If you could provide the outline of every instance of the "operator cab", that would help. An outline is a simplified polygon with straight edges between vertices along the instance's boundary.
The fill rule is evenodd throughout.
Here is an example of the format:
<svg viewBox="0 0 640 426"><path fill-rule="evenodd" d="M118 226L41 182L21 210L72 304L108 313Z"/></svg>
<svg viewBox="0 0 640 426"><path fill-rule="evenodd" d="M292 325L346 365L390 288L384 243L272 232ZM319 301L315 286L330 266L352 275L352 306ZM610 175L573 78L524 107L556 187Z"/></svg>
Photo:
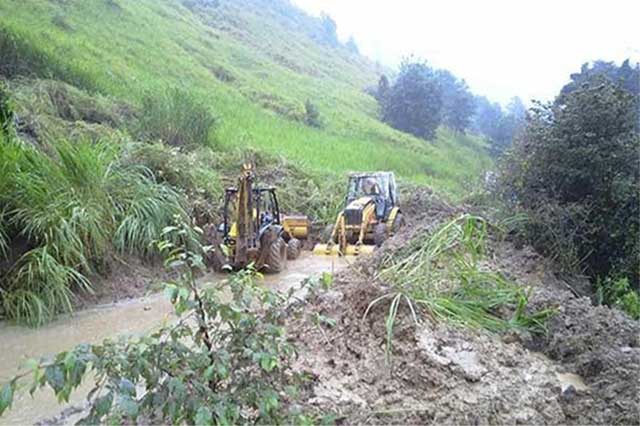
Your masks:
<svg viewBox="0 0 640 426"><path fill-rule="evenodd" d="M384 220L387 218L394 206L398 205L398 200L396 188L395 177L392 172L377 172L373 173L354 173L349 175L348 190L346 200L346 207L354 201L364 197L371 197L376 205L376 216L378 220Z"/></svg>
<svg viewBox="0 0 640 426"><path fill-rule="evenodd" d="M252 218L255 222L255 229L259 229L259 235L268 226L274 224L281 224L280 212L274 187L265 187L263 188L253 188L253 196L250 204L253 210ZM224 241L228 242L236 237L235 223L229 223L228 218L236 216L237 204L237 196L238 190L234 187L225 189L224 210L223 214L224 222L219 226L218 230L223 236Z"/></svg>

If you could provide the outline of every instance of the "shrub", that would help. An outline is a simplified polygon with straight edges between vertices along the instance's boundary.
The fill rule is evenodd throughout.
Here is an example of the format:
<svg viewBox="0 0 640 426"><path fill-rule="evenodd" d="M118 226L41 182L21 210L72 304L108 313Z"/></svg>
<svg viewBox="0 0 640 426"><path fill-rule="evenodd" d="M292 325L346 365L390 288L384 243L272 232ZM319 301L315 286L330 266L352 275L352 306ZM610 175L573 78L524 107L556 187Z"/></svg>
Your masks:
<svg viewBox="0 0 640 426"><path fill-rule="evenodd" d="M612 279L610 276L602 280L598 279L596 283L596 299L599 304L605 304L618 307L635 319L640 319L640 297L637 292L632 289L627 278Z"/></svg>
<svg viewBox="0 0 640 426"><path fill-rule="evenodd" d="M637 116L638 99L604 78L597 76L579 88L560 96L554 104L533 107L526 130L501 163L498 192L511 208L526 212L530 219L524 231L529 240L546 254L565 259L564 265L582 265L592 277L603 277L613 274L625 276L636 286L640 277L640 160L637 154L640 147Z"/></svg>
<svg viewBox="0 0 640 426"><path fill-rule="evenodd" d="M142 139L155 140L160 140L170 145L180 147L192 147L200 145L212 146L213 142L212 130L216 121L206 104L197 99L193 94L177 88L173 88L147 95L143 98L142 113L137 125L137 133Z"/></svg>
<svg viewBox="0 0 640 426"><path fill-rule="evenodd" d="M70 310L71 286L87 290L90 286L83 274L97 271L108 262L110 254L114 250L142 255L149 255L149 245L173 219L174 215L184 214L177 194L168 187L157 183L152 173L142 166L123 165L119 159L120 151L115 145L59 142L51 156L16 142L4 143L0 152L0 169L4 190L0 195L0 200L4 208L4 222L26 239L32 249L23 255L0 284L4 288L3 305L10 318L38 325L52 318L57 312Z"/></svg>
<svg viewBox="0 0 640 426"><path fill-rule="evenodd" d="M305 123L309 126L318 128L322 126L319 110L317 108L309 99L305 103Z"/></svg>

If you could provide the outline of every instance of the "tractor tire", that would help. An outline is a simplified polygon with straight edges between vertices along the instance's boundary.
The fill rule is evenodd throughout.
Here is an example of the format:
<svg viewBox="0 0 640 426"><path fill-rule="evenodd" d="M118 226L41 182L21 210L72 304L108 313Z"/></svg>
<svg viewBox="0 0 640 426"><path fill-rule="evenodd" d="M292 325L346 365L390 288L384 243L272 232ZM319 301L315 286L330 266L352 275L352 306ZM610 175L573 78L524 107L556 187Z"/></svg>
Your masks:
<svg viewBox="0 0 640 426"><path fill-rule="evenodd" d="M379 248L384 242L387 238L387 227L385 223L379 223L375 225L374 230L374 243L377 248Z"/></svg>
<svg viewBox="0 0 640 426"><path fill-rule="evenodd" d="M297 259L300 255L302 248L302 244L300 240L296 238L291 238L287 244L287 259L289 260L293 260Z"/></svg>
<svg viewBox="0 0 640 426"><path fill-rule="evenodd" d="M287 245L282 237L278 237L276 240L271 243L267 249L268 250L265 261L265 271L269 273L277 273L281 272L286 269L287 257Z"/></svg>
<svg viewBox="0 0 640 426"><path fill-rule="evenodd" d="M405 224L405 220L403 215L401 214L403 213L398 213L395 218L391 226L391 235L395 235Z"/></svg>

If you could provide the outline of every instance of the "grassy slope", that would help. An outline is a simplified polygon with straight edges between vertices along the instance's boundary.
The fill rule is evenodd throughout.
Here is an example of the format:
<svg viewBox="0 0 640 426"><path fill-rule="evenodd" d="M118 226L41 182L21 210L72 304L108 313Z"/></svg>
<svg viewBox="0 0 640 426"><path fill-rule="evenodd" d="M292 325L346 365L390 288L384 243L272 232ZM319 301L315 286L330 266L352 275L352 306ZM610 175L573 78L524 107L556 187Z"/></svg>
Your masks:
<svg viewBox="0 0 640 426"><path fill-rule="evenodd" d="M390 169L416 182L426 183L455 195L463 193L467 181L476 178L489 163L478 139L441 130L436 140L428 143L396 131L378 121L376 100L363 92L363 88L376 83L379 71L374 64L345 50L321 46L307 35L320 23L280 1L256 0L221 0L218 7L205 10L189 10L178 0L75 0L63 1L37 0L3 0L0 4L0 26L27 39L35 46L52 54L88 82L85 86L116 97L138 102L145 91L168 85L184 86L206 100L221 121L215 136L223 147L250 146L296 159L311 168L340 172L351 170ZM324 124L322 129L313 129L272 111L277 109L290 116L300 116L307 98L318 105ZM220 75L231 76L231 81L221 81Z"/></svg>

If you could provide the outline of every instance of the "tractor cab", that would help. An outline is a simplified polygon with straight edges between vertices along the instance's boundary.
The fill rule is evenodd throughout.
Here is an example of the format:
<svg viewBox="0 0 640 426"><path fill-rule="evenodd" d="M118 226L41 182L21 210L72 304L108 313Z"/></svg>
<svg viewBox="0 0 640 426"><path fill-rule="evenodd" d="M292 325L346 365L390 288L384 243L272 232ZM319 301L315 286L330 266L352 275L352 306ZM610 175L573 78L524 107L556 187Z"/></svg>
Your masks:
<svg viewBox="0 0 640 426"><path fill-rule="evenodd" d="M252 196L249 202L252 212L251 219L254 223L253 228L257 230L259 237L265 229L271 225L281 225L281 218L275 188L271 187L252 188ZM237 237L237 224L229 218L236 217L238 189L234 187L230 187L225 190L224 206L223 213L223 222L220 226L219 230L222 234L224 242L233 244L233 240Z"/></svg>
<svg viewBox="0 0 640 426"><path fill-rule="evenodd" d="M377 219L383 221L387 219L393 208L399 204L396 190L395 175L391 172L376 172L372 173L353 173L349 175L348 188L345 207L347 207L355 201L372 199L376 206L375 211Z"/></svg>

